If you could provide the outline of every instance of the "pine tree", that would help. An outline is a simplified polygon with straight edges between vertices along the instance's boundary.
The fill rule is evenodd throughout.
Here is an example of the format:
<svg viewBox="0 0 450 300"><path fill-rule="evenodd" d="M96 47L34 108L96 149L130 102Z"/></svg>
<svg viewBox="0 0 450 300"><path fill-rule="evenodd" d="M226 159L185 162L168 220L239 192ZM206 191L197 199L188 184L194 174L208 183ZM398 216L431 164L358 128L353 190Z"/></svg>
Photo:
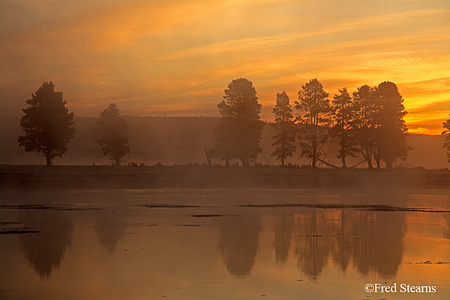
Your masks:
<svg viewBox="0 0 450 300"><path fill-rule="evenodd" d="M315 168L320 157L324 155L322 147L325 143L328 137L328 131L331 120L330 119L330 105L328 97L329 94L325 92L321 83L316 79L312 79L302 87L302 88L298 93L298 101L295 102L295 107L299 112L297 119L300 125L300 129L299 133L301 152L301 157L305 157L311 162L311 166Z"/></svg>
<svg viewBox="0 0 450 300"><path fill-rule="evenodd" d="M130 148L128 144L128 128L126 120L121 116L117 107L113 102L111 105L100 114L100 118L97 122L96 127L96 132L100 137L97 142L101 147L103 154L110 157L110 159L114 161L116 166L120 166L120 160L125 154L130 153Z"/></svg>
<svg viewBox="0 0 450 300"><path fill-rule="evenodd" d="M70 139L72 139L76 131L73 125L74 112L69 112L66 106L66 101L63 100L63 93L55 91L55 85L51 82L43 82L42 86L36 91L36 94L32 94L32 98L25 102L30 106L22 111L26 114L21 119L20 123L26 135L18 137L19 146L24 146L26 152L40 152L46 159L46 165L51 167L54 157L61 157L68 149L67 145Z"/></svg>
<svg viewBox="0 0 450 300"><path fill-rule="evenodd" d="M281 166L285 166L285 159L292 156L295 151L295 134L296 134L293 116L289 98L284 91L281 93L277 93L276 101L276 105L272 112L275 114L275 122L273 125L276 130L277 130L277 134L273 137L276 141L271 145L276 146L275 150L271 155L276 157L276 159L281 161Z"/></svg>
<svg viewBox="0 0 450 300"><path fill-rule="evenodd" d="M212 152L216 156L226 161L228 165L230 159L235 158L241 160L243 166L249 166L251 160L255 160L258 154L262 152L260 146L260 142L264 125L259 116L262 105L258 102L257 93L251 81L244 78L239 78L231 82L225 92L224 100L219 103L218 107L221 118L219 124L215 129L217 136L215 143L215 147Z"/></svg>
<svg viewBox="0 0 450 300"><path fill-rule="evenodd" d="M450 162L450 118L443 123L443 125L444 129L442 133L442 135L446 135L444 144L444 148L448 149L447 150L447 156L449 164Z"/></svg>
<svg viewBox="0 0 450 300"><path fill-rule="evenodd" d="M338 152L338 158L340 158L342 162L342 168L347 168L346 159L349 156L355 157L354 153L357 151L355 134L354 130L356 125L355 114L355 107L351 98L346 88L339 89L340 94L334 95L332 102L332 115L334 125L331 133L339 138L339 144L340 148Z"/></svg>
<svg viewBox="0 0 450 300"><path fill-rule="evenodd" d="M380 103L380 126L378 131L379 133L377 141L381 154L386 163L386 168L392 169L395 158L405 159L409 148L407 144L406 137L407 128L403 118L407 113L403 104L404 101L395 84L391 82L384 82L378 85L377 92Z"/></svg>
<svg viewBox="0 0 450 300"><path fill-rule="evenodd" d="M369 169L373 169L372 161L376 152L376 144L375 133L377 125L375 119L376 114L375 93L375 89L367 85L363 85L357 89L357 91L353 93L353 100L356 123L356 138L359 145L359 149L364 158L367 163Z"/></svg>

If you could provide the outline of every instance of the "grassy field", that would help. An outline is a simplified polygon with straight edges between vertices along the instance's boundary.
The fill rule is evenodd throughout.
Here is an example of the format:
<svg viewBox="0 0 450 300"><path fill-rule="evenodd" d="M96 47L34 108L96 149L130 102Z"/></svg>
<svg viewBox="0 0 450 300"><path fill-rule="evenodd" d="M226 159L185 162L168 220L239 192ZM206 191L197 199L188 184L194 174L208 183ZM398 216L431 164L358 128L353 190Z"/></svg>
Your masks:
<svg viewBox="0 0 450 300"><path fill-rule="evenodd" d="M387 170L372 170L354 169L350 170L336 169L319 169L297 168L263 167L244 168L238 167L179 166L114 167L84 166L56 166L50 167L38 166L0 165L0 189L10 188L14 189L31 188L114 188L132 189L163 188L221 188L308 189L359 188L427 188L450 189L450 170L401 169Z"/></svg>

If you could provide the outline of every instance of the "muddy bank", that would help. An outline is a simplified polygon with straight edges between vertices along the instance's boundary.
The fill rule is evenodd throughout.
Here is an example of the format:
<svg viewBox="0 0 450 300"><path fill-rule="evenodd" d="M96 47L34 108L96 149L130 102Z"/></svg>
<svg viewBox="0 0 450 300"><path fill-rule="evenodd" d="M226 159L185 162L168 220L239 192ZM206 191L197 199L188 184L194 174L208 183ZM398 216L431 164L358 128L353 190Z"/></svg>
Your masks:
<svg viewBox="0 0 450 300"><path fill-rule="evenodd" d="M450 170L399 169L393 170L358 170L315 169L269 167L242 168L238 167L178 166L120 167L66 166L54 166L50 168L43 166L18 166L2 165L0 169L0 188L128 188L132 189L175 188L266 188L295 189L304 188L308 189L351 188L427 188L450 189Z"/></svg>

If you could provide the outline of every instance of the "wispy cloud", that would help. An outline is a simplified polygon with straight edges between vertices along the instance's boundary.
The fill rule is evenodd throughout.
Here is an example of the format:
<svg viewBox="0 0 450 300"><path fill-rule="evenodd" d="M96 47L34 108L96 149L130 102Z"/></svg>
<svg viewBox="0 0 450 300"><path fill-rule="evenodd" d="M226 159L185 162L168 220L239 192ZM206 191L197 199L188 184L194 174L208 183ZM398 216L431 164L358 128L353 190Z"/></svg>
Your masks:
<svg viewBox="0 0 450 300"><path fill-rule="evenodd" d="M261 100L265 117L271 118L271 109L277 91L286 90L294 101L299 87L311 78L318 78L331 95L344 85L351 90L362 84L376 85L387 79L397 83L413 116L427 103L442 102L449 98L448 86L438 80L450 76L450 7L448 1L399 1L393 4L391 0L369 1L344 0L340 1L322 0L312 1L276 0L216 1L212 0L166 1L83 0L70 2L44 0L40 1L7 0L0 2L0 38L5 41L0 49L0 104L3 112L19 113L25 99L45 80L53 80L70 100L70 105L82 114L94 114L108 104L108 99L122 99L124 110L137 113L148 112L152 109L159 111L210 111L209 115L216 115L216 105L229 81L238 77L247 77L254 82ZM163 110L164 104L171 109Z"/></svg>

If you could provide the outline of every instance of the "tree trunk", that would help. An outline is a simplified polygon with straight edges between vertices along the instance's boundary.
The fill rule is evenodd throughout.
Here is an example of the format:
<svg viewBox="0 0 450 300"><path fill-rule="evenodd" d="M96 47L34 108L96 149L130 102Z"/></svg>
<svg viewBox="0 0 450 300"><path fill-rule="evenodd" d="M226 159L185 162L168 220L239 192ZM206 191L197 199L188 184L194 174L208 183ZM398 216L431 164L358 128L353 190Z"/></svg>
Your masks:
<svg viewBox="0 0 450 300"><path fill-rule="evenodd" d="M368 152L366 154L367 159L366 160L368 164L368 169L373 169L372 160L372 153Z"/></svg>
<svg viewBox="0 0 450 300"><path fill-rule="evenodd" d="M377 169L381 169L381 162L380 158L376 157L378 158L375 158L377 166Z"/></svg>
<svg viewBox="0 0 450 300"><path fill-rule="evenodd" d="M342 168L347 168L346 164L346 160L345 151L343 147L342 149L342 161L341 159L342 163Z"/></svg>
<svg viewBox="0 0 450 300"><path fill-rule="evenodd" d="M317 156L317 152L315 140L313 141L312 154L312 168L316 168Z"/></svg>
<svg viewBox="0 0 450 300"><path fill-rule="evenodd" d="M210 158L209 155L208 151L205 149L205 153L207 161L207 165L210 166L212 166L212 163Z"/></svg>
<svg viewBox="0 0 450 300"><path fill-rule="evenodd" d="M120 166L120 158L116 157L115 160L115 164L116 166Z"/></svg>
<svg viewBox="0 0 450 300"><path fill-rule="evenodd" d="M367 163L368 165L368 169L373 169L372 162L372 155L368 149L367 147L363 147L362 143L361 145L360 143L360 148L361 154L362 154L364 159Z"/></svg>
<svg viewBox="0 0 450 300"><path fill-rule="evenodd" d="M388 157L390 156L386 157L386 168L388 169L392 169L393 167L393 161L392 157Z"/></svg>
<svg viewBox="0 0 450 300"><path fill-rule="evenodd" d="M342 134L341 147L342 163L342 168L347 168L346 164L346 160L345 145L346 142L344 128L342 128Z"/></svg>
<svg viewBox="0 0 450 300"><path fill-rule="evenodd" d="M50 155L51 154L46 154L46 163L47 167L51 167L52 163L52 159Z"/></svg>

